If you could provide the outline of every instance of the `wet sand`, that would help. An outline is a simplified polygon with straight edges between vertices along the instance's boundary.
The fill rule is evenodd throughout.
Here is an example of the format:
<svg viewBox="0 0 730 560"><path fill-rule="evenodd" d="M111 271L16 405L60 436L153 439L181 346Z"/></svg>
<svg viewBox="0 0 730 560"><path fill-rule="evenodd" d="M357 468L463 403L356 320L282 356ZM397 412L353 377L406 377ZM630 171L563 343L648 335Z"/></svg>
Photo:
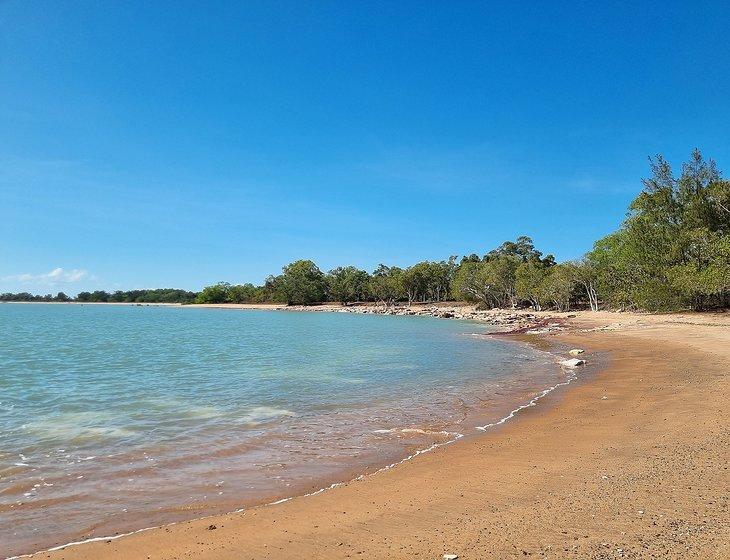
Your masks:
<svg viewBox="0 0 730 560"><path fill-rule="evenodd" d="M676 315L580 314L572 320L570 330L552 336L555 340L586 349L586 358L608 352L609 364L599 373L587 375L565 390L555 392L500 427L421 456L388 470L319 494L242 512L193 521L35 555L39 558L68 559L167 559L434 558L453 553L462 559L513 558L730 558L730 477L728 381L730 370L730 317L726 315Z"/></svg>

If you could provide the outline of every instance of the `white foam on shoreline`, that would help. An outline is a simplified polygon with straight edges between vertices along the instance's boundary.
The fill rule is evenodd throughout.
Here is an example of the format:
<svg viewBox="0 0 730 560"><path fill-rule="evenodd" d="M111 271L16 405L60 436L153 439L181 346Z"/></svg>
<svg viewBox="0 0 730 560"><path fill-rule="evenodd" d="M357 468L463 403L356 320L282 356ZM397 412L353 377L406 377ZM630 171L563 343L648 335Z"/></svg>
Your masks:
<svg viewBox="0 0 730 560"><path fill-rule="evenodd" d="M370 473L365 473L358 476L351 480L334 483L326 487L321 488L315 491L301 495L289 497L265 504L266 506L275 505L290 501L296 498L300 498L312 496L319 494L325 491L357 481L362 480L368 476L372 476L391 469L399 465L411 460L419 455L432 451L438 448L452 443L464 437L464 434L456 432L431 432L423 430L411 428L406 428L402 429L380 430L375 431L380 433L398 431L409 432L415 432L427 434L452 434L454 438L444 442L435 443L428 447L417 451L403 459L380 468ZM233 513L239 513L244 512L246 508L241 508Z"/></svg>
<svg viewBox="0 0 730 560"><path fill-rule="evenodd" d="M506 416L494 422L481 426L476 426L475 429L482 431L498 426L515 417L520 411L534 406L543 398L558 388L568 385L578 377L572 369L566 370L566 368L561 366L567 377L566 381L558 383L540 392L527 403L518 407L513 410Z"/></svg>
<svg viewBox="0 0 730 560"><path fill-rule="evenodd" d="M373 433L380 434L397 433L410 434L437 435L449 436L458 435L458 432L442 431L434 431L417 428L393 428L389 429L382 429L374 430Z"/></svg>
<svg viewBox="0 0 730 560"><path fill-rule="evenodd" d="M400 460L382 467L370 473L364 473L350 480L338 482L311 492L288 497L249 508L240 508L227 513L218 513L183 521L178 521L160 525L142 528L132 531L111 536L102 536L71 542L36 552L8 557L4 560L15 560L40 554L64 549L71 546L76 546L94 542L109 541L152 530L200 520L216 518L225 515L244 513L248 509L276 505L288 502L296 498L303 498L313 496L338 487L346 485L389 470L397 466L405 463L421 455L453 443L466 436L460 432L430 431L417 428L390 428L392 429L375 430L374 433L391 433L395 432L449 435L454 437L442 442L438 442L417 451ZM555 357L555 362L567 377L566 380L545 389L532 398L529 402L516 408L503 418L483 426L476 426L475 430L482 432L503 424L514 417L522 410L535 406L543 398L557 389L568 385L577 378L577 374L573 368L567 368L560 365L560 357L550 352L545 352Z"/></svg>

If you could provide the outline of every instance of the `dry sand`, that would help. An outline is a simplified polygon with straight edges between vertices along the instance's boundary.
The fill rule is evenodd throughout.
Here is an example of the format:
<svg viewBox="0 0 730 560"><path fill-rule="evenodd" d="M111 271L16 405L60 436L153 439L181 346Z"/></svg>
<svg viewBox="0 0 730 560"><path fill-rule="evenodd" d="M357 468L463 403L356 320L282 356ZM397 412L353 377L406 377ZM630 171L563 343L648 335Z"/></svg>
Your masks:
<svg viewBox="0 0 730 560"><path fill-rule="evenodd" d="M728 377L730 370L730 315L677 315L655 316L583 312L571 321L571 329L554 338L585 349L588 361L599 352L609 352L609 363L600 373L588 374L566 389L554 393L501 427L421 456L392 469L313 496L297 498L285 503L149 530L109 541L105 540L33 555L37 558L70 559L203 559L207 560L384 558L441 559L444 554L456 554L461 559L547 558L730 558L730 501Z"/></svg>

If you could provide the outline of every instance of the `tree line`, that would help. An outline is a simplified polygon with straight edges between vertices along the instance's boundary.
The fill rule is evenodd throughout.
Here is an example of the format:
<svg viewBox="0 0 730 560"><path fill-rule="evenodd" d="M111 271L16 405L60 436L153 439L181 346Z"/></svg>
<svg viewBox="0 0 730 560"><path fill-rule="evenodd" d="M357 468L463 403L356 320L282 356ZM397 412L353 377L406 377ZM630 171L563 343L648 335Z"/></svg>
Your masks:
<svg viewBox="0 0 730 560"><path fill-rule="evenodd" d="M0 301L28 301L51 302L65 302L74 301L79 302L110 303L193 303L198 295L198 292L170 288L146 289L108 292L101 290L91 292L85 291L79 293L74 299L62 292L58 292L55 296L48 294L42 296L31 294L27 292L17 293L6 293L0 294Z"/></svg>
<svg viewBox="0 0 730 560"><path fill-rule="evenodd" d="M76 296L76 301L83 302L137 303L193 303L199 293L180 289L168 288L162 288L160 289L144 289L124 291L115 291L111 293L101 290L90 292L81 292Z"/></svg>
<svg viewBox="0 0 730 560"><path fill-rule="evenodd" d="M383 304L463 300L485 307L530 307L537 310L550 308L564 311L575 307L659 311L694 309L726 308L730 306L730 181L723 180L714 160L706 160L696 149L677 175L664 157L650 158L651 177L642 181L644 187L631 204L626 217L618 230L597 241L591 251L576 261L557 263L552 255L538 251L530 237L522 236L513 241L507 241L483 255L453 256L441 261L424 261L405 268L380 264L372 273L353 266L341 266L324 273L312 260L298 260L284 267L281 274L269 276L263 285L220 283L206 287L199 293L170 289L106 293L102 291L79 293L76 301L214 303L279 303L291 305L309 305L331 301L346 305L356 302L379 302ZM40 298L29 294L2 294L0 299L29 297Z"/></svg>
<svg viewBox="0 0 730 560"><path fill-rule="evenodd" d="M26 292L22 292L18 293L0 293L0 301L9 301L28 302L32 301L43 302L62 302L70 301L74 300L63 292L58 292L55 296L51 294L40 295L36 295Z"/></svg>
<svg viewBox="0 0 730 560"><path fill-rule="evenodd" d="M352 266L338 267L325 273L311 260L298 260L283 268L282 274L268 277L263 286L218 284L204 288L196 298L197 303L248 303L271 302L306 305L329 301L345 304L361 301L377 301L389 306L397 302L464 300L486 307L528 306L538 310L549 308L567 310L575 307L659 311L691 309L727 308L730 304L730 182L722 179L714 160L705 160L699 150L694 150L678 176L663 157L650 158L651 177L642 181L644 187L631 204L626 217L618 230L597 241L591 251L576 261L557 263L552 255L543 256L527 235L508 241L481 256L476 254L434 262L424 261L405 268L381 265L370 273Z"/></svg>

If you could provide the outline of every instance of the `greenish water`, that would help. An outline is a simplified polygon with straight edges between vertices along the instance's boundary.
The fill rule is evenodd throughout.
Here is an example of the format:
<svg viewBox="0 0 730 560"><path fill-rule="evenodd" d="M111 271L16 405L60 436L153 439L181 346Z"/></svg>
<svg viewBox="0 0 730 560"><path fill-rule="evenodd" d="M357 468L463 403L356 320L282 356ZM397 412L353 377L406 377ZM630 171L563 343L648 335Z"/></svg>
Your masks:
<svg viewBox="0 0 730 560"><path fill-rule="evenodd" d="M0 514L1 556L27 552L91 536L104 535L260 503L310 491L399 460L416 451L472 431L476 424L497 420L561 378L551 356L507 340L484 337L485 327L471 323L416 317L159 307L0 304Z"/></svg>

